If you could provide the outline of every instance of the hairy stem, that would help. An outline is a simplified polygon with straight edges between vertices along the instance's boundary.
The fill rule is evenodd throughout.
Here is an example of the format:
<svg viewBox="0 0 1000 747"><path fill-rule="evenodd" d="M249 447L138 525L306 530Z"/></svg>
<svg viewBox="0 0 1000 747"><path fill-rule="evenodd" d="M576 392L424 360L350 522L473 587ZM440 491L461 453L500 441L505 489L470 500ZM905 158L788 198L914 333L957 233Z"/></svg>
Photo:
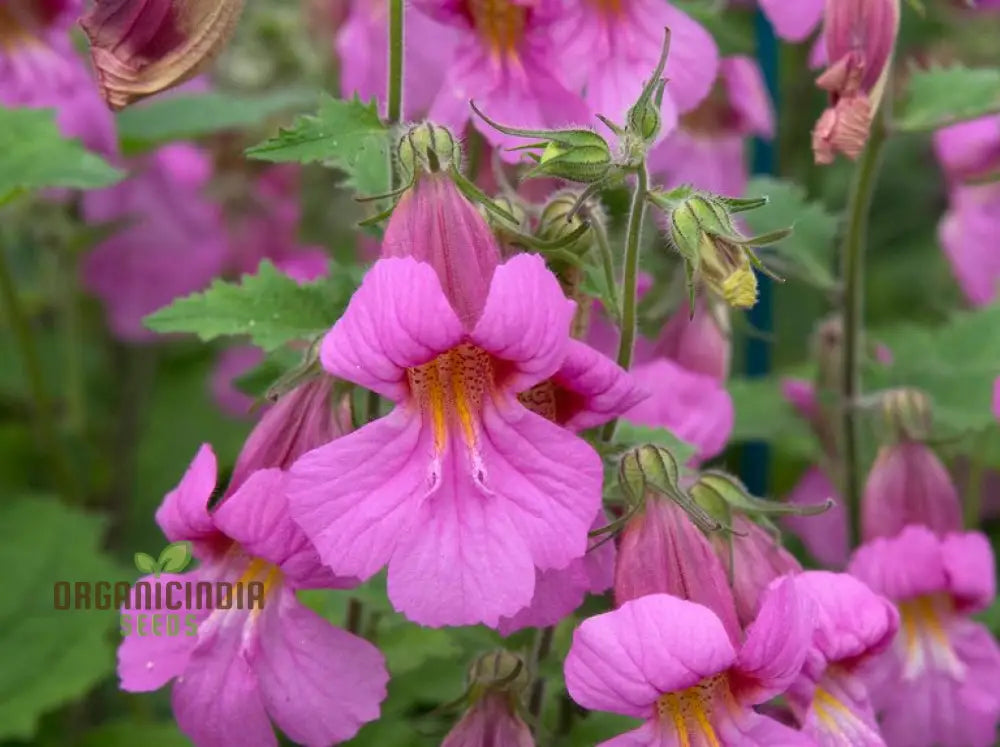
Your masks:
<svg viewBox="0 0 1000 747"><path fill-rule="evenodd" d="M864 324L865 254L869 211L881 160L881 156L886 136L884 116L876 116L873 122L870 137L856 169L848 203L848 228L842 249L843 315L843 349L841 379L842 453L843 485L844 495L849 512L852 546L856 546L860 539L861 466L860 461L860 432L856 405L861 395L861 365Z"/></svg>
<svg viewBox="0 0 1000 747"><path fill-rule="evenodd" d="M616 277L614 272L613 255L608 238L606 228L601 220L595 220L591 223L602 263L602 267L612 308L604 310L615 323L620 323L621 317L621 310Z"/></svg>
<svg viewBox="0 0 1000 747"><path fill-rule="evenodd" d="M387 98L387 116L390 124L398 124L401 119L401 112L403 72L404 6L402 0L389 0L389 59L388 64L389 74Z"/></svg>
<svg viewBox="0 0 1000 747"><path fill-rule="evenodd" d="M636 185L632 197L627 226L624 263L622 321L617 359L617 363L625 370L629 369L632 362L637 323L637 288L640 248L642 230L648 187L648 176L645 160L636 169ZM617 418L604 426L601 435L603 440L608 441L613 437L617 423Z"/></svg>

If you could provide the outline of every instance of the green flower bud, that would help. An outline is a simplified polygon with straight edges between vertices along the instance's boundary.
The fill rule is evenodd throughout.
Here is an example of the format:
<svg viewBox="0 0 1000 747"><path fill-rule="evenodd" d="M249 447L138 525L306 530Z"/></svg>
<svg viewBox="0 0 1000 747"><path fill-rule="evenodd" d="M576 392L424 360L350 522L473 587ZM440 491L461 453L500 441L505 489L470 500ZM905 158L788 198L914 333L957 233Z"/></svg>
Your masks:
<svg viewBox="0 0 1000 747"><path fill-rule="evenodd" d="M425 121L410 128L400 139L397 146L397 158L404 183L411 183L421 172L432 173L460 168L461 160L461 147L451 132L446 128L429 121Z"/></svg>
<svg viewBox="0 0 1000 747"><path fill-rule="evenodd" d="M637 136L648 146L652 144L660 132L662 122L661 109L665 83L664 79L657 79L649 95L641 96L637 102L627 113L626 124L628 132Z"/></svg>
<svg viewBox="0 0 1000 747"><path fill-rule="evenodd" d="M470 694L475 696L487 691L497 691L508 692L515 695L524 691L531 682L531 676L525 663L520 656L505 650L498 650L480 656L470 667L468 677Z"/></svg>
<svg viewBox="0 0 1000 747"><path fill-rule="evenodd" d="M583 256L591 248L594 239L592 229L580 234L581 227L590 226L581 215L582 211L578 209L579 194L571 191L558 192L546 205L541 213L536 234L542 240L553 243L569 240L562 248L577 256Z"/></svg>
<svg viewBox="0 0 1000 747"><path fill-rule="evenodd" d="M884 420L889 430L890 439L894 441L925 441L930 437L932 422L932 405L929 396L923 391L912 388L898 388L881 394L881 403Z"/></svg>
<svg viewBox="0 0 1000 747"><path fill-rule="evenodd" d="M657 493L668 498L681 507L688 515L693 523L704 532L718 531L723 526L697 504L680 486L680 468L676 459L670 451L663 447L652 444L646 444L633 448L624 454L619 464L619 484L630 506L634 508L641 507L649 493Z"/></svg>

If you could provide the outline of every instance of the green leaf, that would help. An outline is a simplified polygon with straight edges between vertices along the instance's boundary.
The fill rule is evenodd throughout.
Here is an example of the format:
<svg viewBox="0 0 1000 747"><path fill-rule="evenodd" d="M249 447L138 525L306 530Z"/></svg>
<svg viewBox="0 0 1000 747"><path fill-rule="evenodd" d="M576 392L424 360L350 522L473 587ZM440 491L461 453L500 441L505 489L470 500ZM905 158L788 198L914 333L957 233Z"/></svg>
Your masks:
<svg viewBox="0 0 1000 747"><path fill-rule="evenodd" d="M807 425L784 398L778 377L759 378L734 378L726 384L733 401L736 415L731 441L735 443L754 440L779 442L782 452L810 459L815 458L816 444Z"/></svg>
<svg viewBox="0 0 1000 747"><path fill-rule="evenodd" d="M159 565L156 560L146 553L142 552L137 552L134 556L134 562L137 569L144 574L158 574L160 570Z"/></svg>
<svg viewBox="0 0 1000 747"><path fill-rule="evenodd" d="M317 114L299 116L290 127L281 129L277 135L247 150L246 155L251 158L274 162L321 163L346 171L349 184L360 193L366 195L385 193L389 183L389 131L381 121L374 101L365 105L357 98L342 101L325 95L321 100Z"/></svg>
<svg viewBox="0 0 1000 747"><path fill-rule="evenodd" d="M0 739L29 739L37 728L40 715L82 696L114 669L114 651L109 634L116 620L116 610L78 609L55 609L55 581L66 581L72 590L75 583L125 580L120 569L98 550L103 523L92 515L63 506L47 497L10 498L0 508L0 567L4 568L3 593L0 597L0 711Z"/></svg>
<svg viewBox="0 0 1000 747"><path fill-rule="evenodd" d="M832 270L834 243L839 221L820 204L808 201L803 189L793 182L767 177L754 177L747 186L745 197L768 196L768 205L741 214L754 234L770 233L790 226L794 228L791 235L774 245L759 250L760 255L767 258L767 264L784 276L794 277L822 288L832 288L836 282Z"/></svg>
<svg viewBox="0 0 1000 747"><path fill-rule="evenodd" d="M123 149L129 155L166 142L200 137L221 131L250 127L261 124L271 117L289 109L301 110L316 101L316 91L290 89L255 95L242 95L220 92L181 95L155 99L126 109L117 115L118 130Z"/></svg>
<svg viewBox="0 0 1000 747"><path fill-rule="evenodd" d="M947 324L934 327L907 325L871 332L870 339L885 344L892 353L893 360L891 366L873 366L866 372L865 391L898 386L914 386L926 391L933 400L935 425L953 433L990 427L996 423L991 406L993 384L1000 369L1000 303L974 311L956 313Z"/></svg>
<svg viewBox="0 0 1000 747"><path fill-rule="evenodd" d="M265 260L255 275L244 275L240 283L217 280L206 290L180 299L146 317L145 324L151 330L162 333L179 332L197 334L204 342L223 336L247 336L255 344L267 351L273 350L289 342L309 340L328 330L343 312L357 284L357 272L332 263L329 277L301 285Z"/></svg>
<svg viewBox="0 0 1000 747"><path fill-rule="evenodd" d="M267 354L263 361L245 373L234 379L233 384L237 390L254 398L263 398L271 387L290 371L303 364L301 352L297 352L289 348L281 348Z"/></svg>
<svg viewBox="0 0 1000 747"><path fill-rule="evenodd" d="M192 558L192 547L190 542L186 541L170 543L160 554L158 560L159 567L162 572L177 573L183 572L189 564Z"/></svg>
<svg viewBox="0 0 1000 747"><path fill-rule="evenodd" d="M86 150L78 140L64 139L55 125L55 111L24 108L10 109L0 105L0 205L25 190L58 187L86 189L109 186L120 180L125 174L111 166L98 156Z"/></svg>
<svg viewBox="0 0 1000 747"><path fill-rule="evenodd" d="M902 100L895 108L893 129L906 132L917 132L935 130L950 124L983 116L1000 111L1000 69L994 68L970 69L957 65L952 67L915 71L910 75Z"/></svg>

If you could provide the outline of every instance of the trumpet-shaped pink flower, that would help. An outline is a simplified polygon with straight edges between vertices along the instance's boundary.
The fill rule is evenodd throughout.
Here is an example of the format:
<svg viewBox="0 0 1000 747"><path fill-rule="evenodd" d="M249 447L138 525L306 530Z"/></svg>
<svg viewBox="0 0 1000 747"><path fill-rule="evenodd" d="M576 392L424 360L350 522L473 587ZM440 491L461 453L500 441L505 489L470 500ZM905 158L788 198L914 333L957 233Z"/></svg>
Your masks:
<svg viewBox="0 0 1000 747"><path fill-rule="evenodd" d="M182 295L201 289L222 270L227 250L226 237L220 209L205 198L202 191L211 174L211 162L203 152L189 145L176 144L161 148L140 164L134 176L110 188L90 191L84 195L83 210L89 223L122 221L125 225L116 233L95 247L85 260L82 268L84 285L104 302L113 332L122 339L136 341L155 340L155 335L143 327L142 318Z"/></svg>
<svg viewBox="0 0 1000 747"><path fill-rule="evenodd" d="M986 537L978 533L954 533L941 538L925 527L910 526L895 537L875 539L857 550L849 567L850 572L896 603L901 620L900 631L891 649L881 656L869 676L869 689L887 744L917 747L985 747L994 743L1000 714L1000 647L986 628L968 618L968 614L987 607L996 595L993 551Z"/></svg>
<svg viewBox="0 0 1000 747"><path fill-rule="evenodd" d="M587 619L577 629L564 667L567 691L582 707L646 719L638 729L602 743L606 745L640 747L795 747L815 744L809 737L755 711L753 707L784 691L800 671L813 629L813 615L809 600L798 596L790 580L781 579L772 587L738 651L721 623L709 608L665 594L653 594L632 600L616 610Z"/></svg>
<svg viewBox="0 0 1000 747"><path fill-rule="evenodd" d="M797 592L813 601L816 614L812 643L800 676L787 693L788 700L803 726L803 731L822 745L851 745L855 747L885 747L862 675L863 668L890 646L898 628L899 618L892 603L847 574L818 571L806 571L793 577Z"/></svg>
<svg viewBox="0 0 1000 747"><path fill-rule="evenodd" d="M317 747L351 738L364 723L377 718L388 678L382 656L372 644L335 627L298 602L294 591L307 588L350 588L354 581L333 577L320 565L314 549L288 517L281 469L258 470L212 512L207 507L216 482L216 459L208 445L202 447L176 489L167 495L155 518L170 541L192 541L200 567L181 576L170 574L142 579L160 588L163 605L148 613L174 615L197 624L196 634L173 636L126 636L118 650L118 671L122 689L134 692L156 690L173 679L172 705L179 727L200 747L223 747L234 744L277 745L271 721L296 742ZM229 608L199 609L192 600L168 596L172 583L185 582L262 583L263 600Z"/></svg>
<svg viewBox="0 0 1000 747"><path fill-rule="evenodd" d="M711 92L695 109L681 117L678 128L653 149L649 156L650 171L663 176L666 186L692 185L698 188L725 195L742 196L747 183L746 138L755 135L767 139L774 135L774 116L764 80L756 62L746 56L735 56L721 59L718 80Z"/></svg>
<svg viewBox="0 0 1000 747"><path fill-rule="evenodd" d="M388 80L388 0L354 0L350 3L348 16L339 28L335 44L340 61L341 93L345 98L356 93L364 102L375 98L385 107ZM440 23L417 11L408 11L405 16L404 87L402 102L404 120L412 120L426 115L443 85L448 66L454 52L458 35L455 29Z"/></svg>
<svg viewBox="0 0 1000 747"><path fill-rule="evenodd" d="M690 313L688 302L683 303L667 321L652 348L652 357L664 357L676 362L689 371L713 377L723 383L729 376L731 353L728 307L709 301L703 293L696 297L694 314Z"/></svg>
<svg viewBox="0 0 1000 747"><path fill-rule="evenodd" d="M301 457L291 469L292 515L315 544L324 562L338 574L367 578L388 564L388 594L394 606L413 620L428 625L484 623L492 625L526 607L533 597L536 570L563 569L586 552L587 532L600 506L602 467L596 452L571 432L525 407L517 396L559 375L563 389L576 392L566 425L607 420L605 394L622 390L616 383L628 375L567 334L574 308L538 256L518 255L494 270L481 311L461 318L452 299L464 296L457 290L447 294L440 280L448 264L433 266L408 257L380 259L365 278L344 315L323 340L320 360L329 372L392 399L398 406L387 416Z"/></svg>
<svg viewBox="0 0 1000 747"><path fill-rule="evenodd" d="M467 712L446 736L441 747L482 747L493 744L497 747L535 747L535 742L529 728L513 708L511 696L504 692L487 692Z"/></svg>
<svg viewBox="0 0 1000 747"><path fill-rule="evenodd" d="M959 285L969 302L977 306L985 306L996 300L1000 286L1000 252L996 251L995 237L1000 229L1000 186L993 184L956 186L951 192L949 208L939 226L938 233L940 242L950 263Z"/></svg>
<svg viewBox="0 0 1000 747"><path fill-rule="evenodd" d="M666 26L671 30L670 50L665 74L668 79L662 109L662 133L674 130L679 114L693 110L708 94L718 70L718 52L710 34L694 20L668 3L657 0L598 0L594 2L576 2L568 4L556 32L559 50L557 61L564 80L575 90L583 89L591 112L601 114L621 122L652 73L660 55Z"/></svg>
<svg viewBox="0 0 1000 747"><path fill-rule="evenodd" d="M492 119L513 127L556 127L585 123L591 119L582 99L557 78L557 42L553 30L567 10L561 0L539 0L527 3L516 0L414 0L414 9L455 28L458 40L451 59L447 62L445 80L431 108L430 118L461 133L471 114L469 102L472 98ZM474 124L492 144L500 146L519 146L524 141L502 134L475 119ZM438 43L434 36L421 42L429 45Z"/></svg>
<svg viewBox="0 0 1000 747"><path fill-rule="evenodd" d="M1000 165L1000 116L993 115L963 122L943 128L934 134L933 143L936 156L949 179L956 180L965 180L987 174Z"/></svg>
<svg viewBox="0 0 1000 747"><path fill-rule="evenodd" d="M778 36L790 42L802 42L816 29L823 17L825 5L825 0L759 0L759 5L773 26Z"/></svg>
<svg viewBox="0 0 1000 747"><path fill-rule="evenodd" d="M74 50L69 31L82 9L81 0L6 0L0 7L0 104L16 107L56 108L56 122L65 136L78 138L90 149L109 156L117 153L117 140L113 119L100 97L96 82L92 78L84 61Z"/></svg>

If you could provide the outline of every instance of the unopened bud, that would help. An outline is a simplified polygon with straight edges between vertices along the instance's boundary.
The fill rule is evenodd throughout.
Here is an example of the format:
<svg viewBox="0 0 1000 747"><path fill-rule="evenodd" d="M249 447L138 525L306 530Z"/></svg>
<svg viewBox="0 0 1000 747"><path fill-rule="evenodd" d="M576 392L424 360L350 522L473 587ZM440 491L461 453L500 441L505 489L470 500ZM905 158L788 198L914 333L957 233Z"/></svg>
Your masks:
<svg viewBox="0 0 1000 747"><path fill-rule="evenodd" d="M470 671L470 683L467 697L471 706L443 740L442 747L479 747L483 745L509 745L513 747L522 747L534 744L531 732L519 714L520 695L531 681L525 664L519 657L507 651L498 651L483 656L474 663Z"/></svg>
<svg viewBox="0 0 1000 747"><path fill-rule="evenodd" d="M530 684L531 676L524 662L520 656L505 650L497 650L481 656L470 666L468 677L470 690L496 690L515 693L520 693Z"/></svg>
<svg viewBox="0 0 1000 747"><path fill-rule="evenodd" d="M766 245L778 241L787 236L790 230L782 230L755 237L744 237L735 226L725 202L708 194L694 193L678 201L671 198L670 193L654 193L651 197L652 201L669 212L669 232L673 245L685 260L689 281L689 291L692 301L695 294L695 281L699 279L730 305L739 308L751 308L757 301L757 282L754 267L767 271L753 252L753 247Z"/></svg>
<svg viewBox="0 0 1000 747"><path fill-rule="evenodd" d="M650 96L641 98L628 112L626 120L628 131L638 136L648 145L654 142L659 134L662 122L661 111L665 82L662 78L655 82L654 87Z"/></svg>
<svg viewBox="0 0 1000 747"><path fill-rule="evenodd" d="M722 525L693 500L690 495L680 487L680 470L677 460L670 451L663 447L652 444L646 444L632 449L623 456L619 464L619 483L630 505L634 507L642 506L646 501L648 493L653 492L666 497L679 506L702 531L708 532L721 530Z"/></svg>
<svg viewBox="0 0 1000 747"><path fill-rule="evenodd" d="M579 193L566 191L559 193L545 205L540 216L536 235L544 241L558 244L564 241L570 241L561 247L575 256L583 256L592 247L594 238L592 230L585 230L581 234L581 228L590 226L582 216L579 207Z"/></svg>
<svg viewBox="0 0 1000 747"><path fill-rule="evenodd" d="M584 129L550 130L535 130L510 127L491 120L472 103L472 108L488 125L505 134L517 137L531 138L537 141L526 145L523 149L537 164L525 176L550 176L576 182L592 184L604 181L612 168L612 156L610 148L604 138L595 131Z"/></svg>
<svg viewBox="0 0 1000 747"><path fill-rule="evenodd" d="M910 388L900 388L883 393L881 397L882 412L892 440L905 441L924 441L929 438L931 430L931 401L927 394L919 390Z"/></svg>
<svg viewBox="0 0 1000 747"><path fill-rule="evenodd" d="M518 243L519 238L523 236L529 225L528 214L524 206L520 201L502 195L492 199L493 204L503 212L486 209L483 205L479 205L479 211L501 244L502 249L506 250L512 244Z"/></svg>
<svg viewBox="0 0 1000 747"><path fill-rule="evenodd" d="M461 163L461 147L451 132L446 128L429 121L425 121L410 128L400 139L397 146L397 158L404 183L410 183L422 173L432 173L457 169Z"/></svg>

